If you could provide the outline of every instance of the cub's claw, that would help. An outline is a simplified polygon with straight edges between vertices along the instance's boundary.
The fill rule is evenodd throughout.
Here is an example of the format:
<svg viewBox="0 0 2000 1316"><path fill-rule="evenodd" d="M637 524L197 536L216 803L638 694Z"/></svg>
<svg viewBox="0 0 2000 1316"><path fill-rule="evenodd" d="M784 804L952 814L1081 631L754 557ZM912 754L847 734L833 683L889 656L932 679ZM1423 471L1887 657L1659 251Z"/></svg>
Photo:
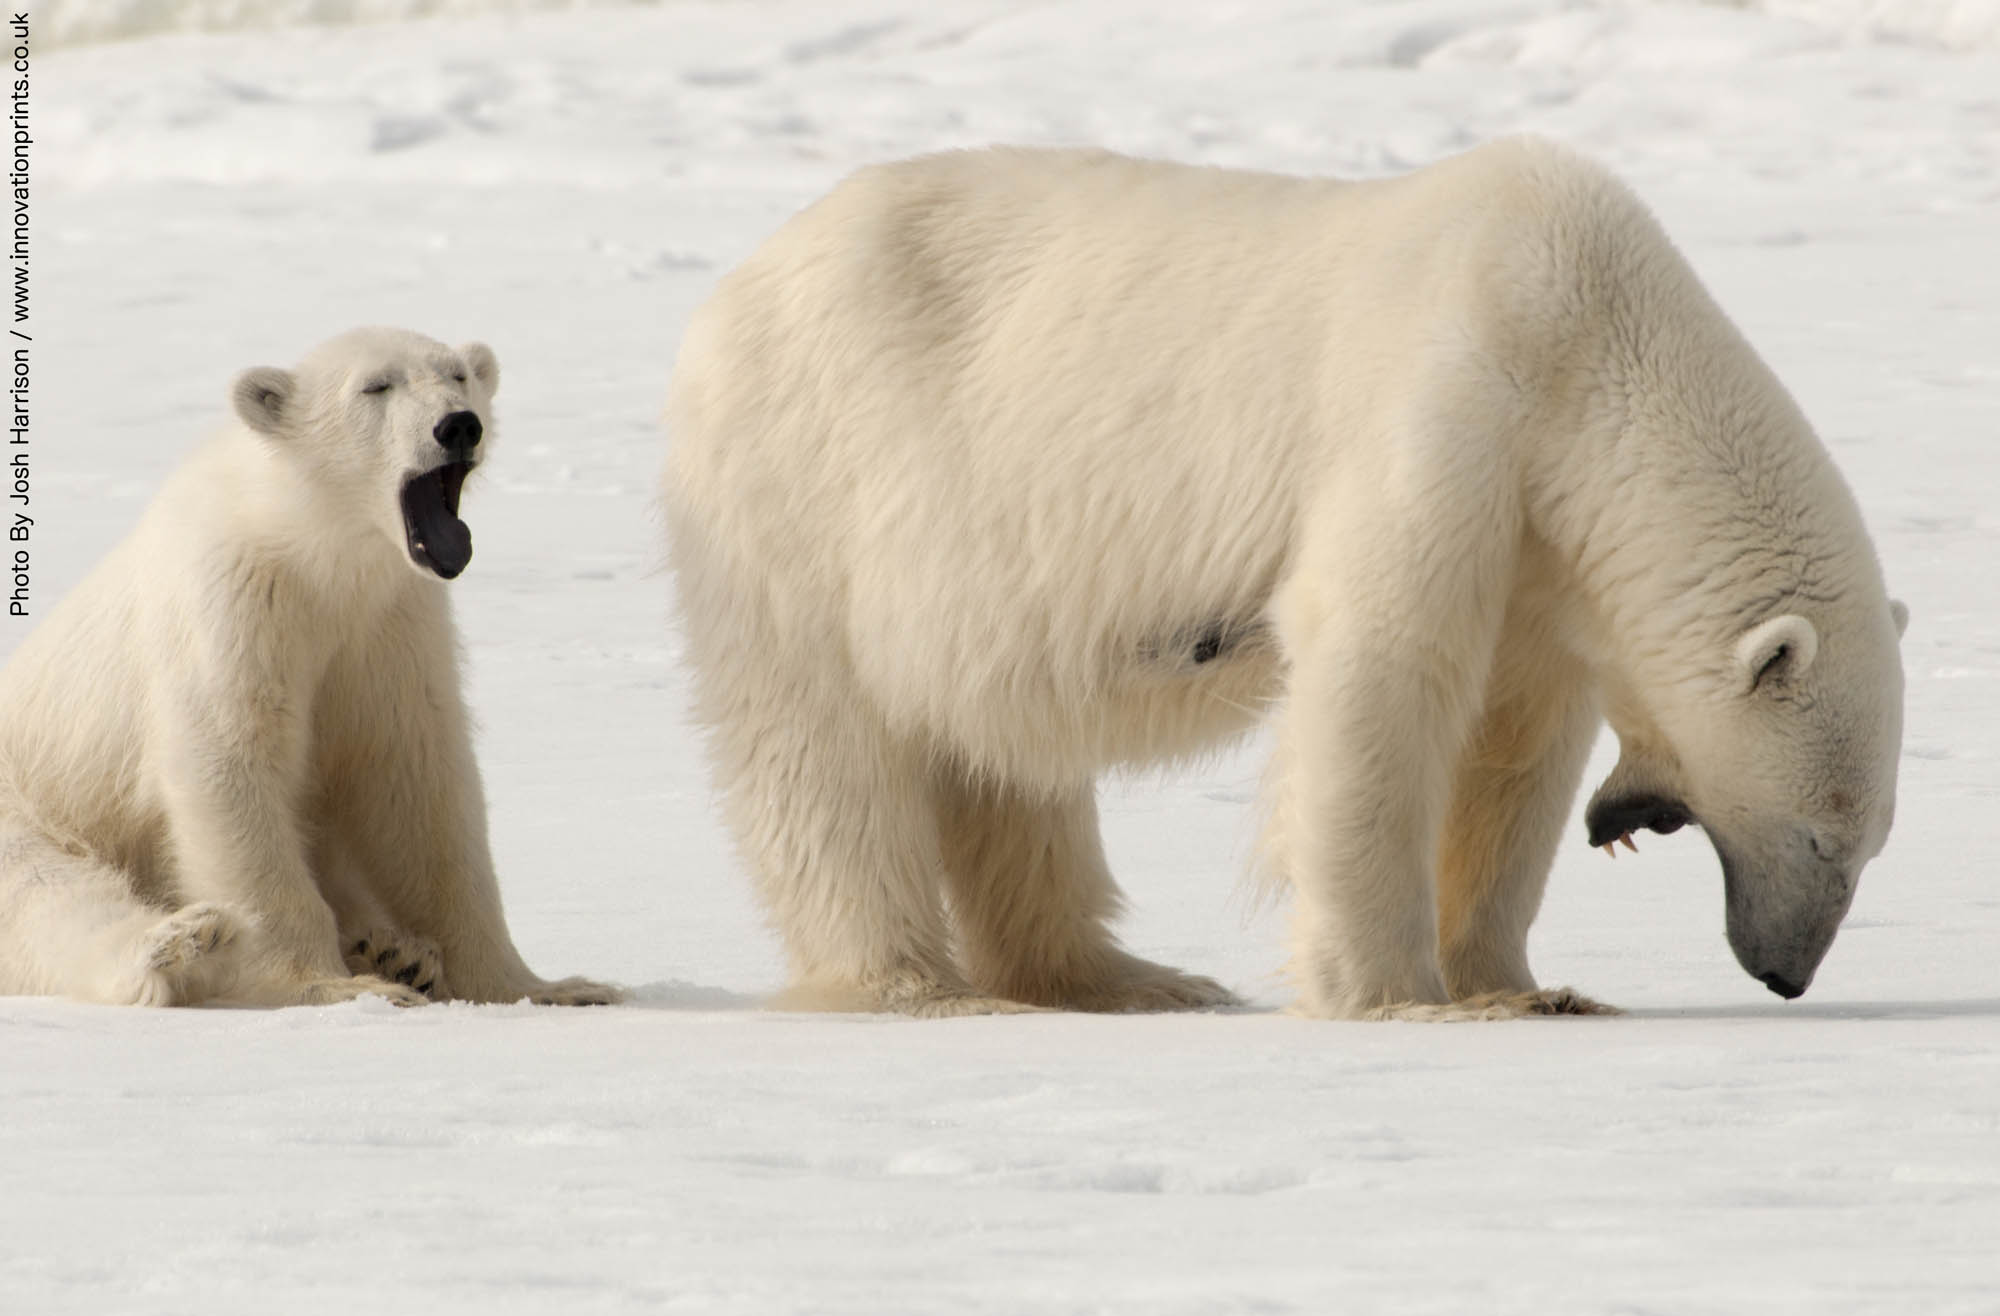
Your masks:
<svg viewBox="0 0 2000 1316"><path fill-rule="evenodd" d="M441 952L433 941L391 928L376 927L363 932L345 947L344 958L349 971L358 976L371 976L399 984L436 1001L449 999L442 968Z"/></svg>

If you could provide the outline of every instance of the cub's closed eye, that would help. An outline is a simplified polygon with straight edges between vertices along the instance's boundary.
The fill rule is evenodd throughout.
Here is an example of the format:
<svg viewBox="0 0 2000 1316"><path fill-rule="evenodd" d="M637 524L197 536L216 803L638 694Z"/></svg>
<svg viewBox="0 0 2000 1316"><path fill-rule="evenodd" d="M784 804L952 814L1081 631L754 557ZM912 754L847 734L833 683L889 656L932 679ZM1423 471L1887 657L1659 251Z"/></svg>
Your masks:
<svg viewBox="0 0 2000 1316"><path fill-rule="evenodd" d="M467 374L463 371L459 371L452 376L456 382L463 383L467 381Z"/></svg>
<svg viewBox="0 0 2000 1316"><path fill-rule="evenodd" d="M384 379L370 382L361 391L365 394L379 394L388 391L392 386L392 381Z"/></svg>

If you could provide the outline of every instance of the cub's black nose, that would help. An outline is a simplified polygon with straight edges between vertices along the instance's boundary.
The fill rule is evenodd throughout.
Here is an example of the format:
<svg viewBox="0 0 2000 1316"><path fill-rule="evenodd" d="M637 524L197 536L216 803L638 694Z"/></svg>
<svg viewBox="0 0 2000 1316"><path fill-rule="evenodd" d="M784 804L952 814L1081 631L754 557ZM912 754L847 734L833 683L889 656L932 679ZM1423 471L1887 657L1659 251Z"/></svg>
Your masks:
<svg viewBox="0 0 2000 1316"><path fill-rule="evenodd" d="M1773 992L1787 1000L1795 999L1803 994L1804 988L1794 984L1776 972L1769 972L1760 976L1760 980Z"/></svg>
<svg viewBox="0 0 2000 1316"><path fill-rule="evenodd" d="M483 431L483 426L477 414L471 411L458 411L446 415L434 427L433 436L442 447L455 458L463 459L479 444Z"/></svg>

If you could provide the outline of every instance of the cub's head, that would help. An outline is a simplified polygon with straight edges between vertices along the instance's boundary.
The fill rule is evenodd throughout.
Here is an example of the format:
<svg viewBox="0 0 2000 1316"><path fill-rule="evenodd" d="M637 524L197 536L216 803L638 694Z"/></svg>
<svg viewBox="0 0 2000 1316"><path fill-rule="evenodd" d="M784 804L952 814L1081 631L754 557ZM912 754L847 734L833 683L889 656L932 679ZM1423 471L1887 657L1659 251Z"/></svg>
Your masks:
<svg viewBox="0 0 2000 1316"><path fill-rule="evenodd" d="M1882 849L1892 822L1902 728L1903 680L1898 645L1908 612L1878 595L1863 602L1771 617L1736 635L1703 674L1661 701L1651 727L1620 726L1621 760L1585 810L1590 843L1602 847L1641 830L1668 832L1693 822L1707 833L1723 866L1729 943L1743 968L1787 1000L1805 992L1853 898L1861 868Z"/></svg>
<svg viewBox="0 0 2000 1316"><path fill-rule="evenodd" d="M318 347L294 371L263 366L243 372L232 387L235 413L251 429L278 444L320 484L403 549L416 570L450 580L462 572L471 558L471 532L458 515L462 487L491 447L491 400L497 388L498 370L493 351L479 342L455 349L407 330L373 328L350 331Z"/></svg>

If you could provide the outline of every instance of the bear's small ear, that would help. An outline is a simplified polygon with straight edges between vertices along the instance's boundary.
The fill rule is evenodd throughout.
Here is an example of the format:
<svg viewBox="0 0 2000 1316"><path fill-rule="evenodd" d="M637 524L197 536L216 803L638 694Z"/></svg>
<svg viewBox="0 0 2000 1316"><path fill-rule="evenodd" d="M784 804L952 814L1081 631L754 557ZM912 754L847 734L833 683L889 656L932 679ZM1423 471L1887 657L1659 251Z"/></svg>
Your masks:
<svg viewBox="0 0 2000 1316"><path fill-rule="evenodd" d="M1747 693L1769 682L1794 680L1811 666L1817 654L1817 632L1809 620L1794 614L1785 614L1762 623L1744 634L1734 648L1741 689Z"/></svg>
<svg viewBox="0 0 2000 1316"><path fill-rule="evenodd" d="M294 394L294 378L287 370L270 367L248 369L238 376L232 388L232 401L236 414L254 432L274 436L281 432Z"/></svg>
<svg viewBox="0 0 2000 1316"><path fill-rule="evenodd" d="M1909 620L1909 610L1906 604L1900 600L1891 599L1890 604L1891 616L1896 628L1899 638L1905 634Z"/></svg>
<svg viewBox="0 0 2000 1316"><path fill-rule="evenodd" d="M498 372L497 360L491 348L483 343L474 342L461 347L460 352L472 374L477 377L489 395L497 394Z"/></svg>

